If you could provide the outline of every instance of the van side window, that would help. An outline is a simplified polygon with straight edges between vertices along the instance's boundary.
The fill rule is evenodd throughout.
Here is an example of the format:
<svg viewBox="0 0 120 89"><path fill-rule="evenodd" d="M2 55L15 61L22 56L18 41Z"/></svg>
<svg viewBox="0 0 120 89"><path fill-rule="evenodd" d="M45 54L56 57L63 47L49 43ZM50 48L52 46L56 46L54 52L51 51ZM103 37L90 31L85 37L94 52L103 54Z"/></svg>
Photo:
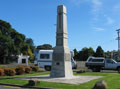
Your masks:
<svg viewBox="0 0 120 89"><path fill-rule="evenodd" d="M89 61L90 63L92 60L92 58L90 58Z"/></svg>
<svg viewBox="0 0 120 89"><path fill-rule="evenodd" d="M101 59L93 59L92 62L103 62L105 60Z"/></svg>
<svg viewBox="0 0 120 89"><path fill-rule="evenodd" d="M49 59L49 56L51 55L47 54L40 54L40 59Z"/></svg>

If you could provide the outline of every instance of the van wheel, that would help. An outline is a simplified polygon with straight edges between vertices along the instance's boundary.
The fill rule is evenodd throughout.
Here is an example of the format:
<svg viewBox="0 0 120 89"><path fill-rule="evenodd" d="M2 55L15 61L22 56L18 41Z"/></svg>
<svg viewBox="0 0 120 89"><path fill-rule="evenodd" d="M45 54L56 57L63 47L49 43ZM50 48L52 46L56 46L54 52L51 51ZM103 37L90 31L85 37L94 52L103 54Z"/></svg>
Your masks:
<svg viewBox="0 0 120 89"><path fill-rule="evenodd" d="M45 70L47 71L51 71L51 66L45 66Z"/></svg>
<svg viewBox="0 0 120 89"><path fill-rule="evenodd" d="M77 63L75 66L75 69L77 69Z"/></svg>
<svg viewBox="0 0 120 89"><path fill-rule="evenodd" d="M117 68L118 72L119 74L120 72L120 67Z"/></svg>
<svg viewBox="0 0 120 89"><path fill-rule="evenodd" d="M92 72L96 72L96 68L92 68Z"/></svg>
<svg viewBox="0 0 120 89"><path fill-rule="evenodd" d="M72 67L72 69L77 69L77 65L73 66L75 67Z"/></svg>

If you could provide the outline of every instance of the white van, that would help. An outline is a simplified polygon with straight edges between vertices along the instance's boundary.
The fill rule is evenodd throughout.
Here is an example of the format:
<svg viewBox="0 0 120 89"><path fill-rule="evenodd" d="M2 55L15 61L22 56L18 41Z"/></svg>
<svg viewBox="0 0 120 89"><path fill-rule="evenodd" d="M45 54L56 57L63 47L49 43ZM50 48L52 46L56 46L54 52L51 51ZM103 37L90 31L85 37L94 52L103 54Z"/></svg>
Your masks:
<svg viewBox="0 0 120 89"><path fill-rule="evenodd" d="M53 50L39 50L37 53L36 51L34 64L40 66L40 68L44 68L45 70L50 71L51 70L52 60L52 55L53 57L52 53L53 55ZM77 68L76 62L73 58L74 54L71 50L71 56L72 68L75 69Z"/></svg>

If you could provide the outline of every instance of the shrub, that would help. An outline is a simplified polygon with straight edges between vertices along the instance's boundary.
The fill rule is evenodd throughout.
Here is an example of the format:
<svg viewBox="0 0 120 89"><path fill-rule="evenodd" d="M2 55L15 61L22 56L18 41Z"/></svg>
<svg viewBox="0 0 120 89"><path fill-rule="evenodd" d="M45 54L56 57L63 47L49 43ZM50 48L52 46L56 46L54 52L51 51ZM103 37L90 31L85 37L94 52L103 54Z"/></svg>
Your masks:
<svg viewBox="0 0 120 89"><path fill-rule="evenodd" d="M18 66L15 70L17 75L19 75L24 74L25 70L24 66Z"/></svg>
<svg viewBox="0 0 120 89"><path fill-rule="evenodd" d="M4 69L0 68L0 76L4 76Z"/></svg>
<svg viewBox="0 0 120 89"><path fill-rule="evenodd" d="M10 76L14 76L16 74L15 69L11 68L5 68L4 71L5 75Z"/></svg>
<svg viewBox="0 0 120 89"><path fill-rule="evenodd" d="M25 69L25 73L30 73L32 69L28 66L26 66Z"/></svg>
<svg viewBox="0 0 120 89"><path fill-rule="evenodd" d="M32 71L38 72L39 70L39 66L32 66Z"/></svg>

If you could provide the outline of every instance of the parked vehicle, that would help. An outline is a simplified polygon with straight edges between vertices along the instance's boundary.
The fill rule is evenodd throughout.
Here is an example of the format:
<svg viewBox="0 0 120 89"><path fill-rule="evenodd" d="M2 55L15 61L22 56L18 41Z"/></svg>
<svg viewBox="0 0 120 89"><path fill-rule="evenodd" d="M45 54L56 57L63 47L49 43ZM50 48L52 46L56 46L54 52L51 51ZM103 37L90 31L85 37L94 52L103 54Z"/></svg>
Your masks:
<svg viewBox="0 0 120 89"><path fill-rule="evenodd" d="M106 59L103 57L89 57L86 62L85 64L87 68L88 66L88 69L90 69L94 72L100 72L100 70L118 70L116 71L120 72L120 63L119 63L112 59Z"/></svg>
<svg viewBox="0 0 120 89"><path fill-rule="evenodd" d="M35 53L35 59L34 64L40 66L40 67L46 69L44 70L50 71L51 69L52 62L53 56L53 50L39 50L39 51ZM73 58L74 54L75 53L71 52L71 60L72 64L71 62L72 66L73 69L77 68L77 66L76 62Z"/></svg>

